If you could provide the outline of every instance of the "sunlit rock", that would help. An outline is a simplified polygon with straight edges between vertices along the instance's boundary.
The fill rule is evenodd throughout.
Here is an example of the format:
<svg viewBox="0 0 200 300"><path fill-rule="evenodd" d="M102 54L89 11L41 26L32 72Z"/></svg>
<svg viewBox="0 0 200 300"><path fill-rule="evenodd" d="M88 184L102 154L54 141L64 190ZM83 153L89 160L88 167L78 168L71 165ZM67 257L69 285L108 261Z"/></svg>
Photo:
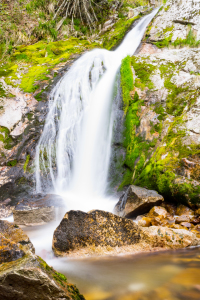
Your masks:
<svg viewBox="0 0 200 300"><path fill-rule="evenodd" d="M35 250L31 242L26 234L19 228L17 226L10 223L6 221L0 220L0 263L13 261L18 259L24 256L25 254L29 253L33 253L36 251Z"/></svg>
<svg viewBox="0 0 200 300"><path fill-rule="evenodd" d="M17 299L26 300L28 299L33 300L37 299L48 300L66 299L73 300L71 299L83 300L85 299L79 292L75 285L73 285L67 282L67 279L64 275L57 272L52 268L45 263L42 259L32 254L29 254L15 261L6 263L0 265L0 291L1 299L8 300L12 300Z"/></svg>
<svg viewBox="0 0 200 300"><path fill-rule="evenodd" d="M94 211L87 213L80 211L70 211L66 213L60 224L57 228L54 233L53 240L53 250L56 255L65 255L74 250L79 250L85 248L96 247L101 246L114 248L115 247L126 246L139 243L140 237L140 230L138 226L131 220L119 217L111 213L103 211L95 210Z"/></svg>
<svg viewBox="0 0 200 300"><path fill-rule="evenodd" d="M148 243L153 247L160 247L176 249L183 248L190 246L195 246L200 245L200 239L193 233L184 229L173 229L165 227L157 226L153 226L146 228L142 228L141 239Z"/></svg>

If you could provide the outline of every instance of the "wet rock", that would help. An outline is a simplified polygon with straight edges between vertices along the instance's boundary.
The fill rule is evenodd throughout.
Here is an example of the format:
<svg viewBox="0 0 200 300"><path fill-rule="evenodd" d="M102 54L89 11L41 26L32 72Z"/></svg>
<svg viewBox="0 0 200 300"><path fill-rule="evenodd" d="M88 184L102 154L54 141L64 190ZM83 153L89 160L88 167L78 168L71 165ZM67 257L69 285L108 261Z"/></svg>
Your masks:
<svg viewBox="0 0 200 300"><path fill-rule="evenodd" d="M0 219L9 217L13 213L14 207L14 206L7 205L1 204L0 205Z"/></svg>
<svg viewBox="0 0 200 300"><path fill-rule="evenodd" d="M177 207L176 214L176 215L180 216L183 215L194 216L194 211L186 206L182 205L180 205Z"/></svg>
<svg viewBox="0 0 200 300"><path fill-rule="evenodd" d="M149 211L148 215L149 217L153 217L162 216L164 218L166 218L168 214L166 209L160 206L155 206Z"/></svg>
<svg viewBox="0 0 200 300"><path fill-rule="evenodd" d="M115 207L115 213L120 216L123 217L135 217L141 214L147 213L152 207L156 205L160 205L164 200L162 196L157 193L156 191L150 190L143 188L137 186L131 185L127 190L121 197L119 201Z"/></svg>
<svg viewBox="0 0 200 300"><path fill-rule="evenodd" d="M79 293L77 287L67 282L67 278L63 275L57 272L52 268L45 263L42 259L34 255L27 255L17 260L12 262L6 263L0 265L0 291L1 299L8 300L28 300L26 299L33 300L37 299L44 300L52 300L65 299L71 300L75 299L80 300L86 299Z"/></svg>
<svg viewBox="0 0 200 300"><path fill-rule="evenodd" d="M190 228L190 229L194 227L194 225L188 222L182 222L180 225L184 227Z"/></svg>
<svg viewBox="0 0 200 300"><path fill-rule="evenodd" d="M195 215L200 215L200 208L195 211Z"/></svg>
<svg viewBox="0 0 200 300"><path fill-rule="evenodd" d="M174 204L170 203L164 202L160 205L165 208L169 214L173 216L174 215L176 214L176 210L177 208Z"/></svg>
<svg viewBox="0 0 200 300"><path fill-rule="evenodd" d="M175 221L178 225L179 224L183 222L191 222L193 218L193 216L183 215L179 216L178 216Z"/></svg>
<svg viewBox="0 0 200 300"><path fill-rule="evenodd" d="M152 219L147 217L145 217L141 218L138 222L138 225L142 227L147 227L151 226Z"/></svg>
<svg viewBox="0 0 200 300"><path fill-rule="evenodd" d="M182 248L190 246L195 246L200 245L200 239L193 233L189 231L182 229L173 229L165 227L157 226L150 226L152 227L145 228L141 228L142 231L141 236L141 240L142 240L148 243L153 247L160 247L176 249Z"/></svg>
<svg viewBox="0 0 200 300"><path fill-rule="evenodd" d="M199 231L200 233L200 224L195 226L194 225L194 230Z"/></svg>
<svg viewBox="0 0 200 300"><path fill-rule="evenodd" d="M0 263L5 262L9 262L15 260L16 260L22 257L27 253L32 253L36 252L31 242L26 234L19 228L15 225L3 220L0 220L0 246L1 244L0 251Z"/></svg>
<svg viewBox="0 0 200 300"><path fill-rule="evenodd" d="M154 206L147 215L147 217L151 218L151 224L155 226L165 226L170 225L174 223L175 223L175 218L167 212L167 211L164 207L158 206Z"/></svg>
<svg viewBox="0 0 200 300"><path fill-rule="evenodd" d="M173 224L168 227L170 228L179 229L183 229L188 230L188 228L183 226L179 224Z"/></svg>
<svg viewBox="0 0 200 300"><path fill-rule="evenodd" d="M36 225L41 225L52 221L55 220L57 214L61 214L63 216L62 210L65 205L62 198L60 196L56 195L49 194L44 196L38 194L38 195L26 198L27 199L22 199L18 204L13 212L14 222L19 225L25 225L29 226Z"/></svg>
<svg viewBox="0 0 200 300"><path fill-rule="evenodd" d="M55 220L56 212L55 214L55 209L56 208L52 207L34 208L34 207L31 208L27 206L25 206L20 209L15 209L13 212L14 222L19 225L24 225L28 226L35 225L42 225L44 224L52 221Z"/></svg>
<svg viewBox="0 0 200 300"><path fill-rule="evenodd" d="M103 211L96 210L88 213L80 211L70 211L66 213L63 219L60 224L57 228L54 233L53 240L53 250L56 255L65 255L74 250L79 250L88 247L95 247L102 246L117 247L134 244L138 243L140 239L140 230L138 226L131 220L119 217L111 213Z"/></svg>

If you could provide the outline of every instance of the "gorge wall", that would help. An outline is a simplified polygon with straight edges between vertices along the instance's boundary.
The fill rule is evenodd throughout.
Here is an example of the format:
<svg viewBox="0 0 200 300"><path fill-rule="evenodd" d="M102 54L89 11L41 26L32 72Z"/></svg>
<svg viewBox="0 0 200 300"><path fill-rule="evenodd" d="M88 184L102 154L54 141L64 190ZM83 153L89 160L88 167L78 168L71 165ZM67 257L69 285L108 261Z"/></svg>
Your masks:
<svg viewBox="0 0 200 300"><path fill-rule="evenodd" d="M199 107L200 99L200 68L199 59L200 31L200 5L198 1L172 1L168 0L149 26L138 54L132 57L128 57L123 61L121 69L121 82L124 105L125 123L124 140L122 144L127 150L125 159L122 164L124 168L124 177L120 188L132 183L141 186L156 190L164 196L166 200L186 203L191 206L199 205L200 183L199 171L200 165Z"/></svg>

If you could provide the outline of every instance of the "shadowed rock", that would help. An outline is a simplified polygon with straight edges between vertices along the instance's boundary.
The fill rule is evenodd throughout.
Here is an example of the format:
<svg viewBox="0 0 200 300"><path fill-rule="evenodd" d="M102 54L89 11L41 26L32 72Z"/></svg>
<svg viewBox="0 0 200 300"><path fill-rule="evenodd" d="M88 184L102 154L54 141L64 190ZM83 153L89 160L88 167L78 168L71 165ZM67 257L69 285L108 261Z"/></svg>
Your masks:
<svg viewBox="0 0 200 300"><path fill-rule="evenodd" d="M0 299L9 300L36 300L34 299L43 300L55 300L62 299L71 300L75 299L79 300L83 300L85 299L79 292L77 288L73 285L68 283L67 279L64 275L57 272L52 268L45 263L42 259L32 254L29 254L17 260L12 262L6 263L0 265Z"/></svg>
<svg viewBox="0 0 200 300"><path fill-rule="evenodd" d="M139 215L147 213L154 206L160 205L164 199L164 198L155 191L151 190L147 190L147 189L132 185L131 185L124 194L120 197L119 201L115 207L115 213L120 216L123 217L135 217Z"/></svg>

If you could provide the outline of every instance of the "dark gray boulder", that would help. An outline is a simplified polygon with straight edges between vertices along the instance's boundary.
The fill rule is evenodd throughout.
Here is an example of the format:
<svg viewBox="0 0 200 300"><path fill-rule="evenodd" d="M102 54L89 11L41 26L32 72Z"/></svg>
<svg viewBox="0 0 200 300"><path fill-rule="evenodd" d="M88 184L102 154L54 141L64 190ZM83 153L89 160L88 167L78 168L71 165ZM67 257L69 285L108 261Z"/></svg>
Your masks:
<svg viewBox="0 0 200 300"><path fill-rule="evenodd" d="M139 215L149 212L152 207L155 206L159 206L164 200L164 198L155 191L153 190L148 190L148 189L132 185L131 185L121 197L116 205L114 210L116 214L122 217L128 217L133 218L138 216Z"/></svg>

